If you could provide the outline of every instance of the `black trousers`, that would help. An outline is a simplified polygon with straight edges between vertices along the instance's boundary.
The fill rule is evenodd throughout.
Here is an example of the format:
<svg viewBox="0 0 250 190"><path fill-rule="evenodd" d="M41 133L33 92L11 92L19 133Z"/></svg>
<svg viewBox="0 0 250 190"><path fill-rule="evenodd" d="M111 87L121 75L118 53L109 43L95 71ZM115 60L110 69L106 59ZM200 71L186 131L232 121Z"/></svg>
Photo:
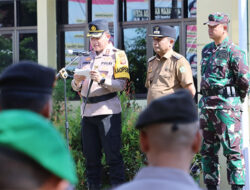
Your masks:
<svg viewBox="0 0 250 190"><path fill-rule="evenodd" d="M90 117L83 117L82 122L82 129L81 133L82 137L82 143L83 153L86 159L86 164L87 180L89 185L101 185L101 167L102 149L104 152L106 157L106 161L109 166L110 180L112 185L117 185L123 183L125 179L124 174L124 168L122 156L120 152L121 146L121 113L117 114L96 116Z"/></svg>

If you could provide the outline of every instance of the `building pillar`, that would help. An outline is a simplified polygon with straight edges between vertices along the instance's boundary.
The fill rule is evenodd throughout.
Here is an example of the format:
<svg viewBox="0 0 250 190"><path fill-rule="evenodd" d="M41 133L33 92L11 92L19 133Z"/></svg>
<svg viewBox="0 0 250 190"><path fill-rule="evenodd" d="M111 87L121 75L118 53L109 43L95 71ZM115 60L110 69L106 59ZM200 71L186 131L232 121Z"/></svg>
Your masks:
<svg viewBox="0 0 250 190"><path fill-rule="evenodd" d="M243 154L245 159L246 173L246 177L245 190L248 190L250 186L249 181L250 183L249 166L249 119L248 96L245 99L245 101L242 106L243 111L242 116L242 120L241 124L243 137ZM247 3L248 5L247 0L240 0L239 3L238 11L239 17L239 23L238 27L239 33L239 45L242 50L248 55L248 23L247 24L248 17L247 10L248 12ZM247 55L246 57L249 62L249 59ZM249 63L248 61L248 65L249 65Z"/></svg>
<svg viewBox="0 0 250 190"><path fill-rule="evenodd" d="M38 46L38 63L47 66L54 68L56 68L56 16L56 0L37 0L37 26Z"/></svg>

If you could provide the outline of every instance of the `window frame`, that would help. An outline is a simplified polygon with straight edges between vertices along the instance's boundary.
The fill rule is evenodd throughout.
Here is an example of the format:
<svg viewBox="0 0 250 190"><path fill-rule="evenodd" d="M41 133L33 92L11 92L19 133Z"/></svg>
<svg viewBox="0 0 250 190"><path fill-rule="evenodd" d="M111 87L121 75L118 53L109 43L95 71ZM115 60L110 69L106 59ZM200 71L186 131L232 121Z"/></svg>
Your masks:
<svg viewBox="0 0 250 190"><path fill-rule="evenodd" d="M196 17L188 17L188 0L182 0L182 4L181 13L182 17L174 19L161 19L155 20L155 0L148 0L149 6L149 20L141 21L125 21L127 17L126 0L122 1L119 1L116 3L117 7L113 7L117 10L117 18L114 18L114 22L118 25L117 38L117 48L124 49L124 29L131 28L143 27L147 29L147 34L146 43L147 41L146 50L146 57L147 59L153 56L152 38L147 35L152 32L152 26L160 24L172 25L179 26L179 53L186 56L186 25L196 25ZM85 5L86 7L86 23L78 24L57 24L57 36L58 38L57 47L59 47L57 51L57 60L58 70L64 66L65 62L64 63L65 57L65 45L61 44L65 42L61 40L61 32L72 31L76 31L83 30L86 35L88 31L88 23L92 21L92 0L88 0ZM89 40L84 40L84 47L89 47ZM57 0L57 9L60 8L59 0ZM137 96L141 98L145 98L146 94ZM110 22L108 27L112 27L114 24ZM57 10L57 17L60 16Z"/></svg>
<svg viewBox="0 0 250 190"><path fill-rule="evenodd" d="M37 35L37 26L17 26L17 1L19 0L13 0L14 2L14 26L12 27L0 27L0 34L12 34L12 47L13 55L12 64L17 63L19 60L19 40L19 35L23 33L36 33Z"/></svg>

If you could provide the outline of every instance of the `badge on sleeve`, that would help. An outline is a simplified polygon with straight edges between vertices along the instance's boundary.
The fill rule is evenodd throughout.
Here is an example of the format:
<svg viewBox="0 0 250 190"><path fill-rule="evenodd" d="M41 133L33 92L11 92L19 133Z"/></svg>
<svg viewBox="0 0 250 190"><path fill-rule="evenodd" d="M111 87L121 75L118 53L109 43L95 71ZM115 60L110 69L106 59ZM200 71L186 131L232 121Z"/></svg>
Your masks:
<svg viewBox="0 0 250 190"><path fill-rule="evenodd" d="M91 61L91 57L86 57L85 60L86 61L88 62Z"/></svg>
<svg viewBox="0 0 250 190"><path fill-rule="evenodd" d="M183 66L181 66L179 70L180 70L181 73L185 73L186 72L186 68Z"/></svg>
<svg viewBox="0 0 250 190"><path fill-rule="evenodd" d="M120 51L116 52L115 56L116 60L115 62L114 77L117 78L125 78L130 79L128 64L127 58L124 51Z"/></svg>

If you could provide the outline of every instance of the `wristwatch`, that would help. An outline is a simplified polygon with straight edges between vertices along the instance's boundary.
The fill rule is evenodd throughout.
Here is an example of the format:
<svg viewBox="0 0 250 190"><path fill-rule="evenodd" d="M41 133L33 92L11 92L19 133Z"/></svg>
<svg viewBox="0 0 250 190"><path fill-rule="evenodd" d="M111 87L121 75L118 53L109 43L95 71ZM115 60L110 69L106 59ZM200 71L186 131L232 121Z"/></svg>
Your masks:
<svg viewBox="0 0 250 190"><path fill-rule="evenodd" d="M105 78L102 78L98 84L99 85L101 85L105 83Z"/></svg>

